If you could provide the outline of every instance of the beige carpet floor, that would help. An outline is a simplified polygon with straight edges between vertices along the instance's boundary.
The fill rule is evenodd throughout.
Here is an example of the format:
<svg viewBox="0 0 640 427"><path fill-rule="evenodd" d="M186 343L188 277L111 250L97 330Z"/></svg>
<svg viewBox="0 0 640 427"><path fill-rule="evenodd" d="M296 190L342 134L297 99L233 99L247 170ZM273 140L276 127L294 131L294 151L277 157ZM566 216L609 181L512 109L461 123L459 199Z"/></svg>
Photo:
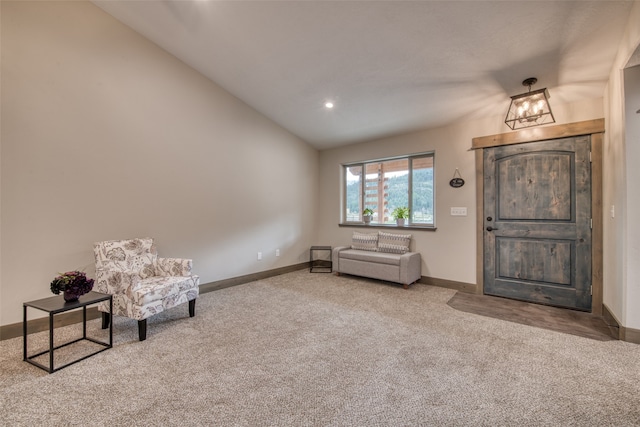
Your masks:
<svg viewBox="0 0 640 427"><path fill-rule="evenodd" d="M138 342L136 322L122 318L115 319L114 347L51 375L22 361L22 338L0 341L0 426L488 426L640 426L640 346L619 341L600 341L458 311L446 304L456 291L418 284L407 289L370 280L301 271L201 295L194 318L188 317L186 304L150 319L147 341ZM59 343L80 333L78 325L56 329ZM46 348L47 333L30 335L29 348ZM98 319L88 322L91 335L106 337ZM88 349L83 346L72 346L60 355L61 361Z"/></svg>

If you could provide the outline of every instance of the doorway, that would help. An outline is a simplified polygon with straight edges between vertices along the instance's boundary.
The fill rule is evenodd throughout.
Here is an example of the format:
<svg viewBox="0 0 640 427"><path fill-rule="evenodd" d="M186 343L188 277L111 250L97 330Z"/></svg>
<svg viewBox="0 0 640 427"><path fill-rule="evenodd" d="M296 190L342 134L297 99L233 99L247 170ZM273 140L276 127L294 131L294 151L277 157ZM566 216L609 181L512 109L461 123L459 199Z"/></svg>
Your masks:
<svg viewBox="0 0 640 427"><path fill-rule="evenodd" d="M484 149L484 294L586 311L591 311L591 193L590 136L576 137Z"/></svg>
<svg viewBox="0 0 640 427"><path fill-rule="evenodd" d="M500 296L524 301L588 311L595 315L602 315L602 146L604 127L603 118L581 122L523 130L473 139L472 146L476 153L477 241L477 293Z"/></svg>

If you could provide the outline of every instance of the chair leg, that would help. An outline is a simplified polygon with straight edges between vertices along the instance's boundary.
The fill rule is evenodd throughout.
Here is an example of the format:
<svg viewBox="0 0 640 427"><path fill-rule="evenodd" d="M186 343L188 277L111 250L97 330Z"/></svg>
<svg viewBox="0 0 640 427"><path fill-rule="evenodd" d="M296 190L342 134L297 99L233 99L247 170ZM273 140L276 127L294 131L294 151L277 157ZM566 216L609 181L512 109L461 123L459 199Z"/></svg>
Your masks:
<svg viewBox="0 0 640 427"><path fill-rule="evenodd" d="M143 341L146 339L147 329L147 319L143 319L138 321L139 339L139 341Z"/></svg>
<svg viewBox="0 0 640 427"><path fill-rule="evenodd" d="M111 314L106 312L101 312L102 316L102 329L104 329L108 328L111 320Z"/></svg>
<svg viewBox="0 0 640 427"><path fill-rule="evenodd" d="M194 317L195 315L195 305L196 299L194 299L189 301L189 313L190 317Z"/></svg>

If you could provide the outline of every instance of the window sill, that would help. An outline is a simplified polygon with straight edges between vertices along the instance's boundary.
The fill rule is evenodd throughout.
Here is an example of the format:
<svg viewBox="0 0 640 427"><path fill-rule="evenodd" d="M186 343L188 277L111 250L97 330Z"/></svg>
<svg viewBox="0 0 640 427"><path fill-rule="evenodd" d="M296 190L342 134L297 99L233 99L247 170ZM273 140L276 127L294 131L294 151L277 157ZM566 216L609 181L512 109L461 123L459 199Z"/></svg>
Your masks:
<svg viewBox="0 0 640 427"><path fill-rule="evenodd" d="M368 225L361 223L354 222L352 223L339 223L338 226L341 227L369 228L372 229L387 229L410 230L435 231L438 229L434 226L426 225L419 225L411 224L413 225L400 226L389 224L372 224Z"/></svg>

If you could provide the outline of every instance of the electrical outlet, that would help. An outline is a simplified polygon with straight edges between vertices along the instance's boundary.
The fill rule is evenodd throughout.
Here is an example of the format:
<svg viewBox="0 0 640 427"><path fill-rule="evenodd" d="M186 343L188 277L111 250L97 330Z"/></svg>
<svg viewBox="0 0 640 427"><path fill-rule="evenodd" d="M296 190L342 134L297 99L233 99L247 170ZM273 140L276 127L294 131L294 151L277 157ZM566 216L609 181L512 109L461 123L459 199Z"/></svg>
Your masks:
<svg viewBox="0 0 640 427"><path fill-rule="evenodd" d="M467 216L467 208L465 207L451 207L451 216Z"/></svg>
<svg viewBox="0 0 640 427"><path fill-rule="evenodd" d="M262 252L258 252L257 255L257 260L262 260Z"/></svg>
<svg viewBox="0 0 640 427"><path fill-rule="evenodd" d="M280 255L280 250L278 249L277 248L275 253L276 257L279 257Z"/></svg>
<svg viewBox="0 0 640 427"><path fill-rule="evenodd" d="M615 218L615 205L611 205L611 209L610 212L611 218Z"/></svg>

